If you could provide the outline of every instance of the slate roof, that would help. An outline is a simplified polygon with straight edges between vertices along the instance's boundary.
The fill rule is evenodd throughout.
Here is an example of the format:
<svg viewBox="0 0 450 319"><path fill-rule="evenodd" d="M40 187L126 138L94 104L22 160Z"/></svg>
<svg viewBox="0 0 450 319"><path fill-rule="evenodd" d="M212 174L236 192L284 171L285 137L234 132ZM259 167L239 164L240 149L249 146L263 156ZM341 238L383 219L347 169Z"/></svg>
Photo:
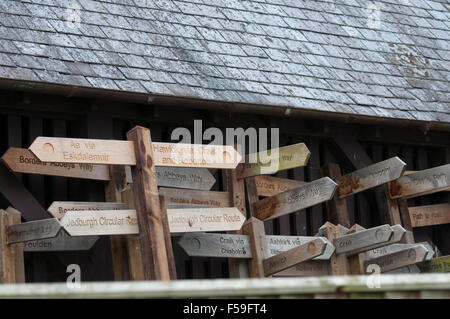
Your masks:
<svg viewBox="0 0 450 319"><path fill-rule="evenodd" d="M145 0L0 0L0 78L29 80L117 90L199 98L224 101L286 106L314 110L413 120L450 122L450 6L446 1L400 0L307 0L185 0L181 1ZM79 29L73 15L80 11ZM375 5L380 9L378 22Z"/></svg>

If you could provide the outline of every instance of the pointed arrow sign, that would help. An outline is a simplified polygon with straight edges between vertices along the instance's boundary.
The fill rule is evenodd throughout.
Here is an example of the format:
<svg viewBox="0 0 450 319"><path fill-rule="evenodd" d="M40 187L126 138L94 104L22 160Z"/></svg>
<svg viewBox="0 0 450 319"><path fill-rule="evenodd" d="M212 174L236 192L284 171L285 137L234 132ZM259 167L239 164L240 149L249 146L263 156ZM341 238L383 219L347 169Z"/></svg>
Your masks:
<svg viewBox="0 0 450 319"><path fill-rule="evenodd" d="M264 272L266 276L268 276L286 269L305 261L310 260L324 253L326 246L326 242L323 238L319 237L315 239L304 244L283 252L271 257L264 260L263 261Z"/></svg>
<svg viewBox="0 0 450 319"><path fill-rule="evenodd" d="M260 196L271 196L276 195L283 192L306 184L306 182L275 177L268 175L269 176L264 175L254 176L256 186L257 194Z"/></svg>
<svg viewBox="0 0 450 319"><path fill-rule="evenodd" d="M411 174L405 175L390 183L389 189L391 198L411 198L424 195L446 190L450 187L450 164L440 166L416 172Z"/></svg>
<svg viewBox="0 0 450 319"><path fill-rule="evenodd" d="M105 210L97 211L88 210L84 211L68 211L60 221L65 230L72 236L111 235L138 234L139 232L137 218L135 210ZM209 231L232 231L239 230L246 219L239 210L233 206L229 208L205 208L167 209L170 233Z"/></svg>
<svg viewBox="0 0 450 319"><path fill-rule="evenodd" d="M409 244L394 244L385 246L375 249L367 251L364 253L365 257L366 260L370 260L373 259L389 254L403 250L408 248L412 248L418 244L422 245L426 248L428 252L425 258L426 261L431 260L434 254L433 248L431 246L428 242L421 242L423 243Z"/></svg>
<svg viewBox="0 0 450 319"><path fill-rule="evenodd" d="M410 216L411 222L412 227L421 227L426 226L446 224L450 223L450 203L441 204L411 207L408 208Z"/></svg>
<svg viewBox="0 0 450 319"><path fill-rule="evenodd" d="M136 165L136 161L133 142L129 141L89 139L57 138L47 137L37 137L29 148L41 161L46 162L78 163L120 165ZM153 159L156 166L185 167L217 168L228 169L234 169L241 160L240 154L231 146L208 145L173 143L162 143L152 142Z"/></svg>
<svg viewBox="0 0 450 319"><path fill-rule="evenodd" d="M406 266L422 262L424 261L428 253L427 248L420 244L414 246L410 248L406 248L380 257L364 261L364 269L367 269L368 265L375 264L379 266L382 273Z"/></svg>
<svg viewBox="0 0 450 319"><path fill-rule="evenodd" d="M182 236L178 243L189 256L227 258L253 258L252 254L249 236L245 235L227 234L201 233L187 233ZM316 239L318 237L294 236L282 236L270 235L266 237L268 245L268 257L278 254ZM334 251L334 246L325 238L323 238L327 244L324 254L313 259L317 260L329 260Z"/></svg>
<svg viewBox="0 0 450 319"><path fill-rule="evenodd" d="M337 185L335 182L328 177L324 177L314 181L293 189L284 192L274 196L268 197L255 203L254 205L256 212L254 216L261 220L268 220L300 210L326 201L332 198L336 189Z"/></svg>
<svg viewBox="0 0 450 319"><path fill-rule="evenodd" d="M251 154L246 156L245 162L239 165L237 169L237 174L238 178L242 178L264 174L271 174L283 170L289 169L306 165L309 159L311 153L310 152L304 143L301 143L292 145Z"/></svg>
<svg viewBox="0 0 450 319"><path fill-rule="evenodd" d="M159 195L164 196L168 204L185 204L190 205L190 204L207 206L208 207L230 207L230 195L228 192L216 191L209 191L197 190L185 189L169 188L159 187Z"/></svg>
<svg viewBox="0 0 450 319"><path fill-rule="evenodd" d="M34 221L18 224L8 226L7 235L7 240L8 244L28 241L49 238L55 237L61 229L61 225L56 217L55 218L47 219Z"/></svg>
<svg viewBox="0 0 450 319"><path fill-rule="evenodd" d="M193 168L171 167L156 167L156 172L157 182L158 186L182 188L204 190L210 190L214 184L215 184L216 180L209 170L204 168Z"/></svg>
<svg viewBox="0 0 450 319"><path fill-rule="evenodd" d="M86 251L91 249L98 239L99 238L96 236L72 237L67 235L65 231L60 231L56 237L52 238L33 241L24 242L24 252L39 252L62 251Z"/></svg>
<svg viewBox="0 0 450 319"><path fill-rule="evenodd" d="M380 226L364 230L347 235L342 236L334 239L334 245L336 249L336 254L340 254L345 253L350 254L355 252L362 248L367 247L373 246L374 244L387 242L391 239L393 232L389 224Z"/></svg>
<svg viewBox="0 0 450 319"><path fill-rule="evenodd" d="M56 201L51 204L47 210L51 215L58 219L60 219L64 216L67 211L75 211L96 210L120 210L127 209L128 205L124 203L106 202L68 202Z"/></svg>
<svg viewBox="0 0 450 319"><path fill-rule="evenodd" d="M338 194L340 198L355 194L362 191L387 183L400 177L405 169L406 165L399 157L394 157L387 160L374 164L341 177L337 179L338 187Z"/></svg>
<svg viewBox="0 0 450 319"><path fill-rule="evenodd" d="M9 148L2 158L5 164L11 171L19 173L38 174L44 175L68 177L85 179L109 181L110 179L108 165L88 164L81 164L54 162L43 162L36 157L30 150L21 148ZM160 167L156 167L157 182L158 186L174 187L194 189L209 190L216 182L214 176L210 173L208 169L202 168Z"/></svg>

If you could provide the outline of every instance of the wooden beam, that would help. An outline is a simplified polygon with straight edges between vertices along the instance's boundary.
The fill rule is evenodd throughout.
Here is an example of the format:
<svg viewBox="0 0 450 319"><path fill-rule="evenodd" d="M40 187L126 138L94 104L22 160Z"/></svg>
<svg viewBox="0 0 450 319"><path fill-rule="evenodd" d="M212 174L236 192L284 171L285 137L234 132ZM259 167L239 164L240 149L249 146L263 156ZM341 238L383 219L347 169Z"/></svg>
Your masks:
<svg viewBox="0 0 450 319"><path fill-rule="evenodd" d="M134 148L136 160L136 166L132 166L133 187L133 191L139 227L141 253L143 262L144 276L145 280L170 280L170 274L166 249L163 223L161 215L153 154L150 132L148 129L141 127L135 127L127 133L127 139L134 142Z"/></svg>
<svg viewBox="0 0 450 319"><path fill-rule="evenodd" d="M169 223L168 219L167 212L166 200L164 196L160 195L159 198L160 199L161 215L164 232L166 251L168 262L170 276L171 280L177 280L177 275L175 261L174 253L173 252L172 241L170 233Z"/></svg>
<svg viewBox="0 0 450 319"><path fill-rule="evenodd" d="M251 245L252 257L248 264L249 268L249 273L250 277L255 278L264 278L265 276L263 264L264 259L268 257L268 247L264 227L264 222L259 220L252 216L242 227L242 233L249 236Z"/></svg>

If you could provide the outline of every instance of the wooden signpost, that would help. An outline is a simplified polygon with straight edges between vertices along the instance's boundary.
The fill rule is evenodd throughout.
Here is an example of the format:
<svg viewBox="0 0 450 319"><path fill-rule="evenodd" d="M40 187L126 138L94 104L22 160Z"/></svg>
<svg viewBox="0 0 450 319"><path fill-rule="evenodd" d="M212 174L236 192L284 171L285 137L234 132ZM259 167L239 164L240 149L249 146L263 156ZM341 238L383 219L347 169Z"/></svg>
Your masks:
<svg viewBox="0 0 450 319"><path fill-rule="evenodd" d="M189 256L206 257L244 258L249 259L253 257L251 249L250 239L248 235L225 234L203 233L185 233L180 239L178 243ZM266 235L268 258L316 239L318 237L295 236L288 236ZM334 247L326 238L322 238L326 241L326 248L323 254L313 259L315 260L328 260L334 252Z"/></svg>
<svg viewBox="0 0 450 319"><path fill-rule="evenodd" d="M194 190L187 189L167 188L159 187L159 194L165 197L168 204L199 205L210 207L230 207L230 194L227 192L214 191Z"/></svg>
<svg viewBox="0 0 450 319"><path fill-rule="evenodd" d="M61 219L65 215L67 211L75 211L96 210L120 210L127 209L128 207L127 203L104 202L66 202L56 201L51 204L47 210L54 218Z"/></svg>
<svg viewBox="0 0 450 319"><path fill-rule="evenodd" d="M68 211L60 221L65 230L72 236L112 235L139 234L139 229L136 214L136 210L87 210L83 211ZM169 227L171 233L177 233L207 231L231 231L240 229L245 220L244 216L233 206L228 208L200 208L178 209L167 209Z"/></svg>
<svg viewBox="0 0 450 319"><path fill-rule="evenodd" d="M60 231L56 237L47 239L43 239L32 241L23 242L24 252L43 252L66 251L86 251L91 249L98 239L98 236L92 236L74 237L67 235L65 231Z"/></svg>
<svg viewBox="0 0 450 319"><path fill-rule="evenodd" d="M28 241L55 237L61 229L61 225L56 217L55 218L47 219L18 224L12 225L8 227L7 234L7 240L8 244Z"/></svg>
<svg viewBox="0 0 450 319"><path fill-rule="evenodd" d="M412 227L420 227L436 225L446 224L450 223L450 204L446 203L447 204L441 204L421 206L412 207L408 207Z"/></svg>
<svg viewBox="0 0 450 319"><path fill-rule="evenodd" d="M48 137L37 137L29 148L38 159L44 162L79 163L113 165L136 165L136 157L133 142L129 141L90 139L58 138ZM231 169L235 168L241 159L240 154L231 146L204 145L196 144L166 143L159 143L155 142L151 144L154 159L154 166L187 167L216 168L222 168Z"/></svg>
<svg viewBox="0 0 450 319"><path fill-rule="evenodd" d="M405 169L406 165L399 157L394 157L389 159L366 167L358 170L346 175L342 176L336 180L339 185L338 188L338 196L341 198L358 193L367 189L372 188L387 183L400 177Z"/></svg>
<svg viewBox="0 0 450 319"><path fill-rule="evenodd" d="M418 244L422 245L426 248L428 252L426 255L425 260L428 261L432 259L434 255L434 252L432 247L427 243L429 242L420 242L422 243L410 244L394 244L385 246L375 249L366 251L364 254L366 260L370 260L373 259L389 254L400 251L406 249L412 248Z"/></svg>
<svg viewBox="0 0 450 319"><path fill-rule="evenodd" d="M285 191L293 189L306 184L306 182L299 181L265 175L260 175L249 178L254 178L256 186L257 194L259 196L263 196L267 197L271 196L276 195Z"/></svg>
<svg viewBox="0 0 450 319"><path fill-rule="evenodd" d="M276 195L258 201L254 203L255 213L255 217L261 220L268 220L294 212L320 203L328 200L333 197L337 185L334 181L327 177L322 178Z"/></svg>
<svg viewBox="0 0 450 319"><path fill-rule="evenodd" d="M210 190L216 181L214 177L207 168L195 168L173 167L160 167L156 167L156 174L157 182L158 186L169 187L192 189L204 190L206 191Z"/></svg>
<svg viewBox="0 0 450 319"><path fill-rule="evenodd" d="M307 165L311 153L303 142L298 144L291 145L269 150L266 152L261 152L247 155L244 163L241 163L237 168L237 177L241 179L252 176L264 174L271 174L279 171Z"/></svg>
<svg viewBox="0 0 450 319"><path fill-rule="evenodd" d="M375 245L375 244L384 243L390 240L393 233L392 228L388 225L384 225L375 227L339 237L334 240L334 245L336 248L336 254L338 255L344 253L348 255L360 250L361 248L368 247Z"/></svg>
<svg viewBox="0 0 450 319"><path fill-rule="evenodd" d="M408 248L399 250L373 259L367 260L364 263L365 270L369 264L375 264L379 266L382 273L399 268L410 265L422 262L424 261L428 253L427 248L422 245L418 244Z"/></svg>
<svg viewBox="0 0 450 319"><path fill-rule="evenodd" d="M394 199L397 198L411 198L446 190L450 187L450 164L444 165L416 172L411 174L405 175L396 180L392 181L389 188L390 197Z"/></svg>
<svg viewBox="0 0 450 319"><path fill-rule="evenodd" d="M9 169L14 172L21 173L35 174L76 178L107 181L111 180L108 165L84 163L45 162L38 159L30 150L21 148L9 148L6 153L2 156L2 160ZM162 167L157 167L156 170L157 183L159 186L195 189L208 190L217 182L208 169L202 168Z"/></svg>
<svg viewBox="0 0 450 319"><path fill-rule="evenodd" d="M326 242L323 238L319 237L315 239L306 243L263 260L264 274L268 276L281 271L287 269L300 263L314 258L319 256L324 253L326 246Z"/></svg>

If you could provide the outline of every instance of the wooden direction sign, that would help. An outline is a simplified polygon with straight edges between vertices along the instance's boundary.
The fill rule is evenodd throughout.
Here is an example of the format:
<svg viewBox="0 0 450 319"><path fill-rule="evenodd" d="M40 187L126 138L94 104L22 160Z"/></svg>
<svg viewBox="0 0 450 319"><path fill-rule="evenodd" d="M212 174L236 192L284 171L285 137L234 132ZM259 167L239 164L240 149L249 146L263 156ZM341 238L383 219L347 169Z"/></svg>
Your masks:
<svg viewBox="0 0 450 319"><path fill-rule="evenodd" d="M261 220L268 220L300 210L326 201L332 198L336 189L337 185L335 182L328 177L324 177L298 187L256 202L254 203L255 211L255 217Z"/></svg>
<svg viewBox="0 0 450 319"><path fill-rule="evenodd" d="M245 216L235 207L228 207L224 208L207 208L167 209L167 213L169 221L170 233L196 232L211 231L211 232L218 231L235 231L240 230L245 220Z"/></svg>
<svg viewBox="0 0 450 319"><path fill-rule="evenodd" d="M56 201L51 204L47 210L54 218L61 219L65 215L67 211L75 211L96 210L120 210L127 209L128 207L127 203L104 202L72 202L60 201Z"/></svg>
<svg viewBox="0 0 450 319"><path fill-rule="evenodd" d="M377 163L343 176L337 179L338 187L338 194L340 198L355 194L364 190L378 186L399 178L402 174L407 164L397 157L394 157L387 160Z"/></svg>
<svg viewBox="0 0 450 319"><path fill-rule="evenodd" d="M38 174L44 175L68 177L84 179L110 181L108 165L104 165L84 163L43 162L36 157L30 150L21 148L9 148L2 158L5 164L11 171L19 173ZM157 184L160 186L196 189L208 190L213 186L216 181L208 169L202 168L160 167L156 167Z"/></svg>
<svg viewBox="0 0 450 319"><path fill-rule="evenodd" d="M299 143L293 145L285 146L280 148L268 150L267 152L262 152L250 154L246 156L245 162L240 164L237 168L237 178L244 178L257 175L266 174L272 174L278 171L284 170L306 165L311 154L310 152L304 143Z"/></svg>
<svg viewBox="0 0 450 319"><path fill-rule="evenodd" d="M156 167L156 174L157 182L158 186L182 188L204 190L210 190L214 184L215 184L216 180L209 170L205 168L195 168L173 167Z"/></svg>
<svg viewBox="0 0 450 319"><path fill-rule="evenodd" d="M429 243L427 242L420 242L422 243L408 244L394 244L385 246L371 250L365 252L364 255L365 259L368 260L373 259L405 249L411 248L419 244L423 245L427 250L428 252L425 258L427 261L432 259L434 255L434 253L433 249Z"/></svg>
<svg viewBox="0 0 450 319"><path fill-rule="evenodd" d="M365 247L369 247L379 243L383 243L389 241L393 235L393 231L389 225L382 225L380 226L360 231L350 234L339 237L334 239L334 245L336 249L336 254L340 254L345 253L349 255L360 249Z"/></svg>
<svg viewBox="0 0 450 319"><path fill-rule="evenodd" d="M399 268L389 271L384 272L384 274L414 274L419 273L421 272L419 267L417 265L413 264L414 265L410 265Z"/></svg>
<svg viewBox="0 0 450 319"><path fill-rule="evenodd" d="M136 161L133 141L128 141L89 139L59 138L47 137L37 137L29 148L41 161L46 162L78 163L116 165L136 165ZM152 142L153 159L156 166L185 167L219 168L228 169L234 169L241 160L240 154L231 146L190 144L174 143L166 143Z"/></svg>
<svg viewBox="0 0 450 319"><path fill-rule="evenodd" d="M423 272L441 273L450 272L450 256L441 256L443 257L433 258L431 261L422 263L423 264L419 264L419 266Z"/></svg>
<svg viewBox="0 0 450 319"><path fill-rule="evenodd" d="M230 207L230 195L228 192L214 191L209 191L195 190L185 189L167 188L159 187L159 194L165 197L167 203L172 204L184 204L188 205L192 204L197 205L201 205L209 207Z"/></svg>
<svg viewBox="0 0 450 319"><path fill-rule="evenodd" d="M7 240L8 244L14 243L54 237L57 235L61 228L61 225L56 217L51 219L47 219L34 221L18 224L8 226L7 235Z"/></svg>
<svg viewBox="0 0 450 319"><path fill-rule="evenodd" d="M367 269L367 266L371 264L375 264L379 266L382 273L399 268L410 265L419 263L424 261L428 251L423 245L417 244L412 247L403 249L395 252L372 259L364 261L364 269Z"/></svg>
<svg viewBox="0 0 450 319"><path fill-rule="evenodd" d="M278 254L267 259L263 260L263 266L265 275L268 276L286 269L305 261L310 260L324 253L326 246L326 242L322 237L317 237L317 238L304 244Z"/></svg>
<svg viewBox="0 0 450 319"><path fill-rule="evenodd" d="M422 206L410 207L408 208L410 216L411 222L412 227L421 227L426 226L446 224L450 223L450 204L446 203L445 204L441 204Z"/></svg>
<svg viewBox="0 0 450 319"><path fill-rule="evenodd" d="M96 236L70 237L64 230L59 232L57 236L53 238L24 242L24 252L40 252L63 251L83 251L90 250L99 238Z"/></svg>
<svg viewBox="0 0 450 319"><path fill-rule="evenodd" d="M309 261L305 261L298 264L275 274L274 273L274 277L289 277L310 276L325 276L329 275L329 261L323 260L311 260ZM317 257L313 259L320 258Z"/></svg>
<svg viewBox="0 0 450 319"><path fill-rule="evenodd" d="M139 233L136 210L87 210L85 211L68 211L60 221L65 230L72 236L113 235L135 234ZM197 208L175 209L167 209L167 213L170 231L172 233L194 232L207 231L232 231L239 230L246 219L237 208L233 207L228 208Z"/></svg>
<svg viewBox="0 0 450 319"><path fill-rule="evenodd" d="M40 161L30 150L19 148L9 148L6 153L2 157L2 159L8 168L13 172L35 174L69 177L96 180L102 180L106 181L110 179L108 168L106 165L98 165L82 163L77 164L71 163L54 162L48 163Z"/></svg>
<svg viewBox="0 0 450 319"><path fill-rule="evenodd" d="M245 235L227 234L201 233L186 233L179 239L179 244L189 256L205 257L244 258L253 258L252 254L249 236ZM294 236L285 236L267 235L266 239L268 246L268 258L316 239L318 237ZM320 256L313 258L316 260L329 260L334 251L334 246L325 238L323 238L327 244L324 253Z"/></svg>
<svg viewBox="0 0 450 319"><path fill-rule="evenodd" d="M390 197L394 199L397 198L411 198L446 190L450 187L450 164L440 166L416 172L411 174L405 175L396 180L391 182L389 187Z"/></svg>
<svg viewBox="0 0 450 319"><path fill-rule="evenodd" d="M282 178L275 177L268 175L260 175L254 177L258 196L264 196L266 197L276 195L283 192L306 184L306 182L293 180Z"/></svg>
<svg viewBox="0 0 450 319"><path fill-rule="evenodd" d="M353 255L370 250L371 250L388 245L392 244L397 243L403 240L407 232L406 229L401 226L402 225L397 224L397 225L390 226L390 227L392 231L392 235L390 239L388 241L384 242L379 242L353 250L349 253L347 254Z"/></svg>

